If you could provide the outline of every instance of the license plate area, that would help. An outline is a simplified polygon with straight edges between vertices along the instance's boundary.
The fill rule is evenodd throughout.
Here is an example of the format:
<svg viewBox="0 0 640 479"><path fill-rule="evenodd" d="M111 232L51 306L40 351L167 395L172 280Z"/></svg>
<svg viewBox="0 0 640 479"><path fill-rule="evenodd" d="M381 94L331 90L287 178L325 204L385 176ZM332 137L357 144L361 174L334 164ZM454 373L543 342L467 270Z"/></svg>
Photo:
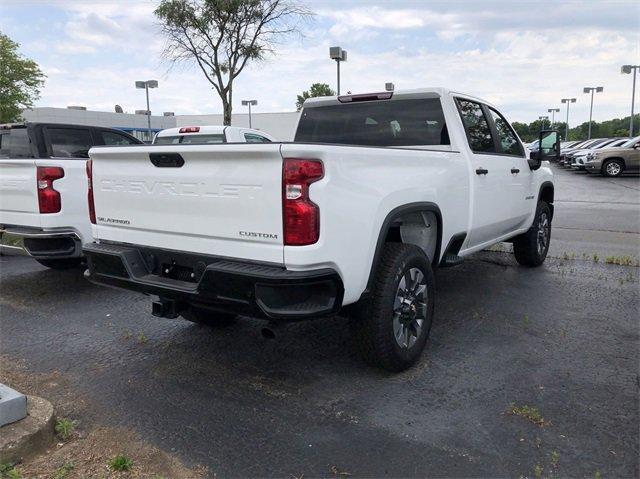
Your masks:
<svg viewBox="0 0 640 479"><path fill-rule="evenodd" d="M186 282L196 283L198 279L198 276L192 267L181 265L173 261L169 263L162 263L160 269L160 276L172 279L181 281Z"/></svg>

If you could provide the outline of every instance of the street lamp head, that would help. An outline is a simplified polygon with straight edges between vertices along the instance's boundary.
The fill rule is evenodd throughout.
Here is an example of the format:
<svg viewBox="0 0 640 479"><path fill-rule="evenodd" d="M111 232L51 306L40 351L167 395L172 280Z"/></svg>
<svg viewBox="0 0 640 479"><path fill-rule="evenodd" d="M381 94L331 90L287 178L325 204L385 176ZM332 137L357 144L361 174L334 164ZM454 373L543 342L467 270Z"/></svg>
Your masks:
<svg viewBox="0 0 640 479"><path fill-rule="evenodd" d="M603 87L596 87L596 92L603 92Z"/></svg>
<svg viewBox="0 0 640 479"><path fill-rule="evenodd" d="M632 72L633 66L631 65L623 65L621 68L621 73L624 74L629 74Z"/></svg>
<svg viewBox="0 0 640 479"><path fill-rule="evenodd" d="M245 106L249 105L254 106L258 104L257 100L242 100L241 103L244 107Z"/></svg>
<svg viewBox="0 0 640 479"><path fill-rule="evenodd" d="M136 81L135 84L136 88L140 89L151 88L158 88L158 81L156 80L148 80L146 81Z"/></svg>
<svg viewBox="0 0 640 479"><path fill-rule="evenodd" d="M395 87L394 83L390 82L386 82L388 83L385 83L385 91L394 91Z"/></svg>
<svg viewBox="0 0 640 479"><path fill-rule="evenodd" d="M334 47L330 47L330 58L336 60L342 60L342 48L338 46Z"/></svg>

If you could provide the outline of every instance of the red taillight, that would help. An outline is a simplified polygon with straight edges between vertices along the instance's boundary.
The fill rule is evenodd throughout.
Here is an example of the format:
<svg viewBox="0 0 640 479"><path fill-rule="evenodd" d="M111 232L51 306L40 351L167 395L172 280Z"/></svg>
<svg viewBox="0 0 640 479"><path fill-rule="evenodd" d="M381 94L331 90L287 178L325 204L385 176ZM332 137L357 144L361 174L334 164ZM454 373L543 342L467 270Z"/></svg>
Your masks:
<svg viewBox="0 0 640 479"><path fill-rule="evenodd" d="M283 166L283 222L284 244L291 246L299 246L312 244L318 241L320 232L319 209L309 198L309 185L323 177L324 173L322 161L316 160L291 159L284 159Z"/></svg>
<svg viewBox="0 0 640 479"><path fill-rule="evenodd" d="M180 127L179 133L196 133L200 131L200 127L182 127L181 129Z"/></svg>
<svg viewBox="0 0 640 479"><path fill-rule="evenodd" d="M61 197L59 192L53 188L53 182L56 180L64 177L64 170L59 167L39 167L37 169L37 186L39 206L39 211L44 214L61 212Z"/></svg>
<svg viewBox="0 0 640 479"><path fill-rule="evenodd" d="M89 214L90 220L92 224L96 224L96 220L94 200L93 192L92 175L92 160L88 160L86 163L86 170L88 182L88 186L87 195Z"/></svg>

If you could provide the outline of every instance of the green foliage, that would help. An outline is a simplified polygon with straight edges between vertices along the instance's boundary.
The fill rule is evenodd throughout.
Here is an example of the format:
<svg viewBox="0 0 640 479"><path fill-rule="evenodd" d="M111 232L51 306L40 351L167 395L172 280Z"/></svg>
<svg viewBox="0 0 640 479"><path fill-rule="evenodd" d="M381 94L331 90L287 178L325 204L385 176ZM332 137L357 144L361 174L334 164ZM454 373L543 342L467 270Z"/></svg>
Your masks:
<svg viewBox="0 0 640 479"><path fill-rule="evenodd" d="M608 120L600 123L593 121L592 125L591 138L617 137L625 137L629 136L630 115L626 117ZM541 120L536 120L528 124L515 121L512 125L520 137L525 142L531 142L537 139L542 126ZM569 140L586 140L588 136L589 122L585 122L580 125L569 130ZM564 139L566 128L566 123L562 122L556 122L553 127L558 130ZM634 133L638 135L638 128L640 125L640 113L634 116ZM548 129L550 125L548 121L545 121L544 127Z"/></svg>
<svg viewBox="0 0 640 479"><path fill-rule="evenodd" d="M109 466L112 470L119 471L128 471L132 468L133 464L132 460L127 457L123 455L117 455L109 461Z"/></svg>
<svg viewBox="0 0 640 479"><path fill-rule="evenodd" d="M514 415L521 417L527 420L532 423L542 427L549 425L550 423L544 419L537 408L526 405L517 406L513 403L507 408L507 414Z"/></svg>
<svg viewBox="0 0 640 479"><path fill-rule="evenodd" d="M163 33L167 40L163 56L171 62L194 62L218 94L222 102L225 126L231 124L233 82L248 64L263 59L266 55L273 52L275 45L291 34L298 33L296 22L310 15L306 8L297 4L294 0L162 0L154 12L161 25Z"/></svg>
<svg viewBox="0 0 640 479"><path fill-rule="evenodd" d="M64 418L56 421L55 428L54 426L55 431L60 438L65 441L70 438L72 434L74 429L74 422Z"/></svg>
<svg viewBox="0 0 640 479"><path fill-rule="evenodd" d="M54 472L53 479L65 479L74 468L74 464L70 462L69 463L65 463L61 466Z"/></svg>
<svg viewBox="0 0 640 479"><path fill-rule="evenodd" d="M308 91L303 91L302 95L297 95L296 107L297 111L300 111L305 100L309 98L325 96L332 96L336 95L336 92L332 90L328 84L322 83L313 83Z"/></svg>
<svg viewBox="0 0 640 479"><path fill-rule="evenodd" d="M0 479L21 479L20 473L15 469L13 465L6 463L0 463Z"/></svg>
<svg viewBox="0 0 640 479"><path fill-rule="evenodd" d="M32 107L34 101L40 97L40 90L44 83L45 75L39 68L37 63L20 55L18 51L19 44L0 32L0 123L20 121L22 109Z"/></svg>

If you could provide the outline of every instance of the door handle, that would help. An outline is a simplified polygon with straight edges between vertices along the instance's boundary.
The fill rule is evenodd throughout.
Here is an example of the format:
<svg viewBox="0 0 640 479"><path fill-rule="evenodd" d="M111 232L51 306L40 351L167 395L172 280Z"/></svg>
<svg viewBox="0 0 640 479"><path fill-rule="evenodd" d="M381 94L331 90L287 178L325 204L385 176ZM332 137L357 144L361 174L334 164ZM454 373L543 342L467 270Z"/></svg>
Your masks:
<svg viewBox="0 0 640 479"><path fill-rule="evenodd" d="M511 173L513 174L517 174L521 171L517 168L511 168Z"/></svg>
<svg viewBox="0 0 640 479"><path fill-rule="evenodd" d="M475 170L475 171L477 175L484 175L488 174L488 170L482 167L479 168Z"/></svg>

